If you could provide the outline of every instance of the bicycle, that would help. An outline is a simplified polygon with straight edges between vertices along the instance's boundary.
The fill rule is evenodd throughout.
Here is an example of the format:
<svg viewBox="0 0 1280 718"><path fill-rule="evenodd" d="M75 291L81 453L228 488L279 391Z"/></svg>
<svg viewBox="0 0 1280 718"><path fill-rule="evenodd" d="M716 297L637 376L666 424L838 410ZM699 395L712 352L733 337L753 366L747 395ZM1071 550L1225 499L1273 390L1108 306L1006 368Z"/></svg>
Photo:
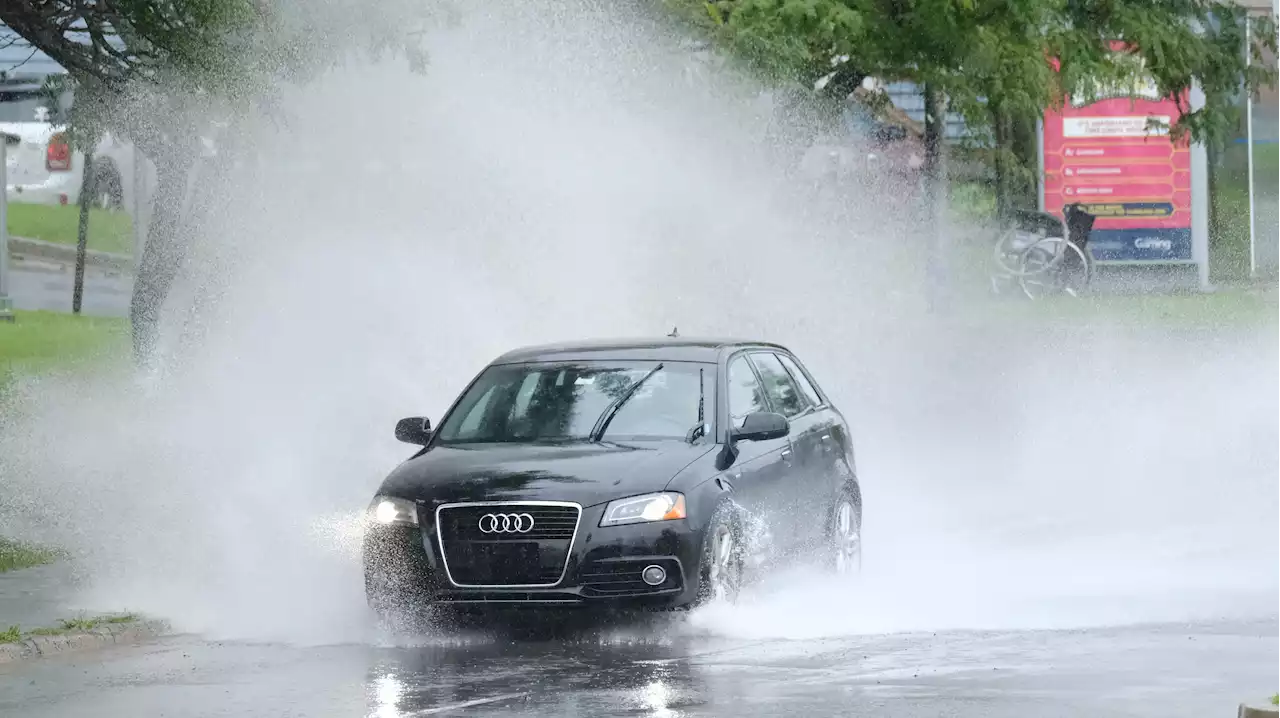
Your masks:
<svg viewBox="0 0 1280 718"><path fill-rule="evenodd" d="M999 294L1015 282L1027 298L1033 300L1052 294L1064 294L1076 298L1087 290L1091 282L1094 268L1088 248L1088 241L1095 218L1076 203L1064 208L1064 221L1049 213L1027 210L1013 210L995 245L994 258L995 269L990 276L993 293Z"/></svg>

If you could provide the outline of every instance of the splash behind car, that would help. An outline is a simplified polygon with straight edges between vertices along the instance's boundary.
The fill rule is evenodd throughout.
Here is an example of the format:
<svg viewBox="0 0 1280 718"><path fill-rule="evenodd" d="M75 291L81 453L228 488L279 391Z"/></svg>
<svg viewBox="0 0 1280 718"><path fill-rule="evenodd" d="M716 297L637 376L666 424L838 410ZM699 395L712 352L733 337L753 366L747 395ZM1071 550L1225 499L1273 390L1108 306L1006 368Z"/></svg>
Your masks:
<svg viewBox="0 0 1280 718"><path fill-rule="evenodd" d="M364 551L366 592L371 606L383 616L422 606L588 606L671 609L691 607L718 597L734 599L751 567L798 555L819 557L835 570L855 570L860 564L861 496L847 421L794 354L780 345L761 342L671 338L531 347L512 351L494 360L464 390L435 429L421 416L400 421L396 438L423 447L387 476L371 502ZM761 526L771 538L760 543Z"/></svg>

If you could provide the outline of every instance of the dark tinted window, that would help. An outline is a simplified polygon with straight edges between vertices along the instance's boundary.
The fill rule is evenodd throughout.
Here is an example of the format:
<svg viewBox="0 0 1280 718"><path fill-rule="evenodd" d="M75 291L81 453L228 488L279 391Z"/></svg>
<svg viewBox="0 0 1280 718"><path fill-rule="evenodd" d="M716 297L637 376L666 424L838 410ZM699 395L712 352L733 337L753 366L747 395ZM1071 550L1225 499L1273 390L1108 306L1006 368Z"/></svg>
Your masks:
<svg viewBox="0 0 1280 718"><path fill-rule="evenodd" d="M571 363L504 365L488 368L464 396L439 429L437 440L444 444L502 442L567 441L588 439L595 425L612 403L659 364L655 362L575 362ZM682 439L698 422L699 399L705 395L707 405L713 407L715 366L683 362L665 362L620 407L602 437L607 440ZM711 424L711 411L705 411L704 420Z"/></svg>
<svg viewBox="0 0 1280 718"><path fill-rule="evenodd" d="M729 363L728 383L728 407L733 427L741 427L745 415L768 410L763 390L746 358L740 355Z"/></svg>
<svg viewBox="0 0 1280 718"><path fill-rule="evenodd" d="M777 411L787 417L795 416L806 409L808 405L794 382L775 354L769 353L756 353L751 357L759 372L769 397Z"/></svg>
<svg viewBox="0 0 1280 718"><path fill-rule="evenodd" d="M809 402L814 406L819 406L823 403L817 390L809 381L807 377L797 364L790 357L780 354L776 356L783 363L790 373Z"/></svg>

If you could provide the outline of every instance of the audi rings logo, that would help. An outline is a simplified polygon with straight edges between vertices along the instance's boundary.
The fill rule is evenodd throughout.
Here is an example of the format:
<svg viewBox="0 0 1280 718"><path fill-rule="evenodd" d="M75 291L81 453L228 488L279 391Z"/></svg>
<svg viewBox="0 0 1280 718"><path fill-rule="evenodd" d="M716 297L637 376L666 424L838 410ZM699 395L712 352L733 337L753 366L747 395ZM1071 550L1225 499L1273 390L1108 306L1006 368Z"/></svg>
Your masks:
<svg viewBox="0 0 1280 718"><path fill-rule="evenodd" d="M535 520L530 513L491 513L483 515L479 520L478 525L480 532L487 534L516 533L528 533L534 526Z"/></svg>

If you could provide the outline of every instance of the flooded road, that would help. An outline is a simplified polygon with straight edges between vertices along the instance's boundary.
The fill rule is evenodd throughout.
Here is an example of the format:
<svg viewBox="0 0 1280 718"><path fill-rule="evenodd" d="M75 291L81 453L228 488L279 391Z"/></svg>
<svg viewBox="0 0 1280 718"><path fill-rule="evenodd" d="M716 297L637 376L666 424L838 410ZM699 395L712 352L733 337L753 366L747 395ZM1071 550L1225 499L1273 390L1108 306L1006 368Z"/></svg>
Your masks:
<svg viewBox="0 0 1280 718"><path fill-rule="evenodd" d="M754 716L811 715L1005 717L1231 716L1240 701L1262 699L1274 689L1278 650L1276 621L1153 625L1091 630L906 634L803 641L746 641L694 635L676 626L542 638L472 637L451 643L423 639L415 645L337 645L306 647L235 642L216 643L180 636L146 646L48 658L24 665L0 668L0 714L36 718L59 716L134 717L279 716L401 718L432 715L649 716Z"/></svg>

